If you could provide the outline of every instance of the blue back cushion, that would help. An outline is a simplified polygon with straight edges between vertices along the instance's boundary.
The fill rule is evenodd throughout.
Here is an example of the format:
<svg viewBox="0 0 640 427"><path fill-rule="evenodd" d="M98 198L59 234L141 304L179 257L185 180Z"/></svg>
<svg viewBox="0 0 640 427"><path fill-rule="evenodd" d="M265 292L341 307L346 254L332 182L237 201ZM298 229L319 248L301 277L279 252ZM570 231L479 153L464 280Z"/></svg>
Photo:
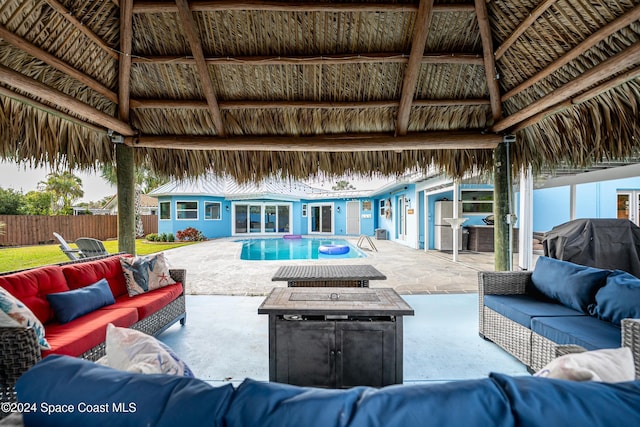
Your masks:
<svg viewBox="0 0 640 427"><path fill-rule="evenodd" d="M503 427L514 426L514 421L506 397L490 378L435 384L401 385L390 386L380 389L368 389L363 395L358 405L358 409L349 427L367 427L371 426L390 427L458 426L471 427Z"/></svg>
<svg viewBox="0 0 640 427"><path fill-rule="evenodd" d="M140 374L120 371L85 360L66 356L52 355L35 365L17 380L16 389L19 402L34 404L37 410L23 413L25 426L96 426L100 425L172 427L177 426L223 426L223 417L233 394L233 386L229 384L215 388L200 380L187 377L158 374ZM54 405L67 405L63 408L72 408L73 412L59 412L47 413L46 409L53 410L64 407ZM87 413L88 408L95 410Z"/></svg>
<svg viewBox="0 0 640 427"><path fill-rule="evenodd" d="M608 276L605 286L599 289L595 297L596 303L590 306L590 313L603 320L611 322L617 325L621 325L621 320L627 318L640 318L640 279L626 272L620 270L616 270Z"/></svg>
<svg viewBox="0 0 640 427"><path fill-rule="evenodd" d="M610 384L595 382L579 382L527 376L512 377L494 373L490 376L502 387L511 405L511 409L516 425L523 427L610 426L640 426L640 381Z"/></svg>
<svg viewBox="0 0 640 427"><path fill-rule="evenodd" d="M234 397L225 417L227 427L253 426L294 427L339 427L347 424L356 408L357 402L364 387L357 387L346 390L326 389L296 386L277 383L258 382L247 378L236 390Z"/></svg>
<svg viewBox="0 0 640 427"><path fill-rule="evenodd" d="M115 300L109 286L107 280L103 278L94 284L74 290L64 292L47 294L47 299L52 307L56 318L61 323L66 323L85 314L93 311L104 306L114 304Z"/></svg>
<svg viewBox="0 0 640 427"><path fill-rule="evenodd" d="M589 305L595 301L595 295L599 288L603 286L610 271L591 267L584 266L543 256L538 259L532 275L532 286L545 296L566 306L587 314Z"/></svg>

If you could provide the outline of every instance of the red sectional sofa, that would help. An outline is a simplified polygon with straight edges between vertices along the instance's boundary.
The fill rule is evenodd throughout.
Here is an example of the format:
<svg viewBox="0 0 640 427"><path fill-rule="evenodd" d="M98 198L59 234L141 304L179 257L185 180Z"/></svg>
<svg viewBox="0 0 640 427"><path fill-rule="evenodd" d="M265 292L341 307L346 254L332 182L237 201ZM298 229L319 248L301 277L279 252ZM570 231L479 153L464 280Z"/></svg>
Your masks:
<svg viewBox="0 0 640 427"><path fill-rule="evenodd" d="M186 271L182 269L169 269L170 275L177 283L131 297L127 293L125 278L120 261L120 256L131 256L118 254L41 267L0 276L0 285L27 306L44 325L46 339L52 349L41 351L35 333L31 328L13 327L0 327L0 401L13 400L13 389L15 382L20 375L42 358L50 354L59 354L79 357L95 361L105 354L106 327L108 323L140 330L151 335L157 335L179 320L183 326L186 320L185 297L185 281ZM68 291L88 286L103 278L107 280L116 303L98 309L63 324L56 321L53 310L46 297L47 294Z"/></svg>

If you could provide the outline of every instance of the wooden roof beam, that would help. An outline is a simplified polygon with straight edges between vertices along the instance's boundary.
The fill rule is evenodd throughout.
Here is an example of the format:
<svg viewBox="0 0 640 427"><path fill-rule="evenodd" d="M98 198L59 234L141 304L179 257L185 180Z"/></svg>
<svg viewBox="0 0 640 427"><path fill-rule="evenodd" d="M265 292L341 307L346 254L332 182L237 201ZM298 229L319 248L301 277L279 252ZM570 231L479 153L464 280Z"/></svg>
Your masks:
<svg viewBox="0 0 640 427"><path fill-rule="evenodd" d="M120 101L118 107L119 118L126 122L130 122L130 86L132 41L133 31L132 12L133 0L121 0L120 15L120 53L118 83L119 97Z"/></svg>
<svg viewBox="0 0 640 427"><path fill-rule="evenodd" d="M196 30L196 25L192 13L189 8L188 0L176 0L178 11L183 28L189 42L196 65L197 72L200 77L204 92L218 136L224 136L226 134L212 80L206 63L200 38Z"/></svg>
<svg viewBox="0 0 640 427"><path fill-rule="evenodd" d="M536 6L524 20L517 26L512 34L508 36L495 52L495 60L498 60L521 35L549 8L558 0L544 0Z"/></svg>
<svg viewBox="0 0 640 427"><path fill-rule="evenodd" d="M24 75L4 66L0 65L0 82L7 85L30 94L31 96L39 98L55 106L59 106L89 122L91 122L112 130L124 136L134 136L136 133L128 124L93 107L80 101L73 97L50 87L38 81Z"/></svg>
<svg viewBox="0 0 640 427"><path fill-rule="evenodd" d="M534 102L517 112L496 123L492 128L493 131L498 132L511 128L529 118L541 112L554 105L567 100L580 92L629 67L640 63L640 44L634 44L618 54L610 58L596 66L552 92Z"/></svg>
<svg viewBox="0 0 640 427"><path fill-rule="evenodd" d="M43 50L11 32L4 27L0 25L0 37L8 43L40 60L61 72L64 73L90 88L94 90L113 102L118 103L118 96L111 90L96 80L71 66L48 52Z"/></svg>
<svg viewBox="0 0 640 427"><path fill-rule="evenodd" d="M604 82L593 88L568 100L559 103L523 121L513 128L513 131L516 132L535 124L551 116L559 113L575 105L581 104L610 90L636 78L640 77L640 67L635 67L629 71Z"/></svg>
<svg viewBox="0 0 640 427"><path fill-rule="evenodd" d="M476 13L482 42L484 62L485 64L485 72L491 105L494 123L502 117L502 108L500 96L498 80L493 52L493 45L491 32L486 3L486 0L475 0Z"/></svg>
<svg viewBox="0 0 640 427"><path fill-rule="evenodd" d="M640 4L620 17L601 28L565 54L551 63L531 77L503 95L502 100L503 102L532 86L575 59L586 52L598 43L621 29L626 27L639 20L640 20Z"/></svg>
<svg viewBox="0 0 640 427"><path fill-rule="evenodd" d="M330 65L376 63L407 63L410 55L403 53L366 53L361 54L318 55L312 56L244 56L234 57L230 56L212 57L205 57L205 61L209 64L222 65ZM421 64L455 64L484 65L484 60L480 55L467 53L430 53L422 55ZM133 63L146 64L195 64L193 57L183 56L165 56L143 57L137 56L131 59Z"/></svg>
<svg viewBox="0 0 640 427"><path fill-rule="evenodd" d="M59 111L54 108L15 92L0 85L0 95L4 96L52 115L80 126L84 127L93 131L107 134L107 129L95 125L91 123L85 122L71 115L61 111Z"/></svg>
<svg viewBox="0 0 640 427"><path fill-rule="evenodd" d="M280 12L332 12L336 13L349 12L415 12L419 9L416 3L330 3L324 2L314 3L310 2L244 1L227 0L223 1L208 1L194 1L190 3L190 10L196 12L205 12L239 10L271 11ZM133 13L176 13L178 8L170 2L153 1L137 1L134 5ZM474 12L473 4L440 4L434 6L434 12Z"/></svg>
<svg viewBox="0 0 640 427"><path fill-rule="evenodd" d="M103 40L74 16L66 7L56 0L43 0L47 3L55 10L59 13L78 30L85 35L95 43L104 51L115 59L119 59L119 54L113 49Z"/></svg>
<svg viewBox="0 0 640 427"><path fill-rule="evenodd" d="M137 138L128 139L124 141L134 147L158 148L173 149L235 151L241 150L256 151L334 152L385 151L439 149L494 149L502 140L501 135L483 134L478 131L473 132L435 132L413 133L402 136L394 136L386 133L329 135L288 137L268 136L256 137L248 136L223 138L217 137L184 135L162 136L145 135Z"/></svg>
<svg viewBox="0 0 640 427"><path fill-rule="evenodd" d="M388 101L356 101L324 102L302 101L224 101L218 103L221 110L253 109L282 109L286 108L307 109L361 109L384 108L396 108L400 105L398 100L390 100ZM137 99L131 101L131 108L136 109L208 109L207 101L199 100L179 100L157 99ZM490 105L490 101L486 99L434 99L432 100L413 100L413 107L438 107Z"/></svg>
<svg viewBox="0 0 640 427"><path fill-rule="evenodd" d="M400 104L396 121L396 135L407 135L411 106L415 94L421 63L421 59L424 55L425 46L429 31L433 7L434 0L420 0L419 8L415 19L414 28L414 32L411 45L411 52L404 76Z"/></svg>

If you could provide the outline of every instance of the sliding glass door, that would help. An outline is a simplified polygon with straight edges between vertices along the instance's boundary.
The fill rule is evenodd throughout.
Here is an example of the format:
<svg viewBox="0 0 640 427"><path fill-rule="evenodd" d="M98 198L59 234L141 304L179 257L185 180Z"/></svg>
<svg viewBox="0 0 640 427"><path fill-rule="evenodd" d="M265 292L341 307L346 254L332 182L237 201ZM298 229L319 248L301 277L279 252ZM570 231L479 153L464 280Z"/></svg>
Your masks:
<svg viewBox="0 0 640 427"><path fill-rule="evenodd" d="M291 229L291 207L287 204L257 203L242 204L233 204L234 226L233 234L260 234L289 233Z"/></svg>

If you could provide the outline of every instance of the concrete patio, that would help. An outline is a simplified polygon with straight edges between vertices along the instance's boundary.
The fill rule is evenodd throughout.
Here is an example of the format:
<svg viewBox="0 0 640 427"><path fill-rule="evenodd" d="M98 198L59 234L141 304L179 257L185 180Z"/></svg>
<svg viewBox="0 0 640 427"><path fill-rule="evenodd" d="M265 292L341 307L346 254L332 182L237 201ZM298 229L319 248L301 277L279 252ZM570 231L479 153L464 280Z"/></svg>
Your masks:
<svg viewBox="0 0 640 427"><path fill-rule="evenodd" d="M480 338L478 332L477 271L493 269L493 253L461 252L457 263L452 262L452 254L414 250L389 241L374 241L379 252L367 252L368 258L356 259L272 261L244 261L239 259L241 244L230 239L220 239L165 251L172 266L187 268L187 321L186 326L174 325L159 337L182 356L198 377L214 384L230 381L237 383L247 377L268 381L268 317L256 314L258 307L274 286L286 286L286 282L272 282L271 277L281 265L312 263L371 264L387 276L387 280L371 281L370 287L393 287L414 308L415 316L404 317L404 383L457 380L483 377L492 371L516 375L527 375L526 367L495 345Z"/></svg>

